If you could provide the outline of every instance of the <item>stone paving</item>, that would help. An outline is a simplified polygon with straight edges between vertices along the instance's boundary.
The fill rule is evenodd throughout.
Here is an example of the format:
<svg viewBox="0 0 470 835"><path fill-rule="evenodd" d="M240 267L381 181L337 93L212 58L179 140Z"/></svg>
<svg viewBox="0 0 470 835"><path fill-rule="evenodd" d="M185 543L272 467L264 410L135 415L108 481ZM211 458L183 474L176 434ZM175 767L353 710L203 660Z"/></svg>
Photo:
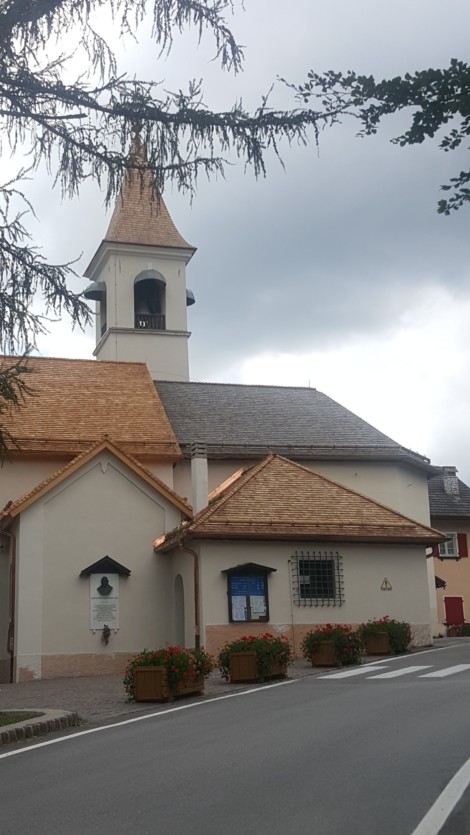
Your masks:
<svg viewBox="0 0 470 835"><path fill-rule="evenodd" d="M31 681L14 684L0 684L0 711L13 709L24 710L45 708L78 713L82 720L88 723L94 723L116 717L150 710L156 708L154 703L127 703L120 673L100 676L65 678ZM230 684L222 679L218 671L214 671L205 683L205 697L211 697L247 689L260 685ZM307 661L297 660L289 669L289 678L297 678L318 673Z"/></svg>
<svg viewBox="0 0 470 835"><path fill-rule="evenodd" d="M127 703L120 673L109 675L28 681L16 684L4 683L0 684L0 711L9 710L53 710L56 716L67 715L79 718L82 723L97 724L128 715L156 710L158 703ZM219 696L260 686L256 684L229 684L222 679L218 671L214 671L206 682L204 698ZM306 660L298 659L289 667L289 678L297 679L306 676L321 675L327 672L325 668L313 668ZM434 640L434 648L466 641L470 642L470 639L451 639L442 638ZM369 663L379 658L367 658ZM418 652L425 648L417 648ZM69 724L77 723L70 720Z"/></svg>

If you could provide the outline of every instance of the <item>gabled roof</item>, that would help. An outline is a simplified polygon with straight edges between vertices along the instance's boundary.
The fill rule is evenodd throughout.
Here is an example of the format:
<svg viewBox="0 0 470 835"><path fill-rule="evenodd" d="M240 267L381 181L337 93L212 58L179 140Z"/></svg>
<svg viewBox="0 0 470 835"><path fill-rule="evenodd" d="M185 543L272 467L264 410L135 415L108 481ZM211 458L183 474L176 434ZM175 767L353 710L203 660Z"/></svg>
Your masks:
<svg viewBox="0 0 470 835"><path fill-rule="evenodd" d="M117 198L114 209L106 235L85 272L86 277L93 273L93 266L103 246L107 243L112 243L149 246L155 247L174 248L187 251L187 261L194 255L195 248L186 242L176 228L161 195L155 195L152 178L140 140L136 138L132 144L129 156L130 160L136 167L129 170L124 176L120 193Z"/></svg>
<svg viewBox="0 0 470 835"><path fill-rule="evenodd" d="M402 543L429 545L445 540L442 534L349 489L313 472L305 467L282 457L270 455L240 476L223 495L195 516L192 522L185 524L165 537L161 537L153 543L156 550L167 550L190 538L284 539L297 540Z"/></svg>
<svg viewBox="0 0 470 835"><path fill-rule="evenodd" d="M190 455L190 445L195 442L205 443L209 457L262 457L270 452L297 459L386 460L402 461L429 472L435 472L428 459L403 447L321 392L309 388L230 384L159 381L156 386L184 454Z"/></svg>
<svg viewBox="0 0 470 835"><path fill-rule="evenodd" d="M107 555L102 558L89 565L79 573L79 577L87 577L97 573L110 574L114 573L124 577L129 577L132 571L108 555Z"/></svg>
<svg viewBox="0 0 470 835"><path fill-rule="evenodd" d="M21 453L68 454L74 455L87 449L107 433L125 452L144 458L159 458L175 460L182 456L173 430L144 363L29 357L26 363L31 370L26 380L34 394L27 396L21 408L2 415L2 423L15 439ZM15 360L11 357L3 357L0 362L7 364Z"/></svg>
<svg viewBox="0 0 470 835"><path fill-rule="evenodd" d="M191 516L192 510L189 504L157 477L143 466L135 459L124 452L109 439L103 439L62 467L41 482L34 488L14 501L10 501L0 513L0 522L7 523L29 507L55 487L105 450L109 452L169 502L187 516Z"/></svg>
<svg viewBox="0 0 470 835"><path fill-rule="evenodd" d="M451 468L456 473L455 468L441 467L439 474L431 478L428 483L428 487L431 517L454 517L470 519L470 488L463 482L460 479L456 478L458 485L458 495L446 492L444 479L447 471Z"/></svg>

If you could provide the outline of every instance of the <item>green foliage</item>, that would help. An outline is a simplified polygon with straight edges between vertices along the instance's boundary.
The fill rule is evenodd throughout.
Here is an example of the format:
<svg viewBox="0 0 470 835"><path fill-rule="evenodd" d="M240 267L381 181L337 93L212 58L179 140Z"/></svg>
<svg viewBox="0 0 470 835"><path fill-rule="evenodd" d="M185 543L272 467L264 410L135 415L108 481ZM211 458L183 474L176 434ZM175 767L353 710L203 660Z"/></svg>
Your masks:
<svg viewBox="0 0 470 835"><path fill-rule="evenodd" d="M446 152L456 149L470 139L470 64L452 58L448 69L426 69L400 77L376 81L373 76L360 75L352 71L344 73L331 71L321 74L310 71L306 83L299 85L288 85L295 89L300 100L305 104L314 99L320 106L324 115L330 115L333 121L338 121L340 115L351 115L357 118L362 126L358 136L376 134L383 117L411 108L411 123L409 129L391 141L401 146L418 144L439 134L439 147ZM457 210L470 199L470 170L462 171L440 189L453 192L449 198L438 201L438 212L447 215L453 210Z"/></svg>
<svg viewBox="0 0 470 835"><path fill-rule="evenodd" d="M218 655L217 665L221 672L222 677L229 681L230 675L230 652L256 652L257 675L261 678L270 675L274 664L289 665L293 659L291 647L287 638L280 636L274 636L270 633L265 633L259 636L245 636L226 643L220 651Z"/></svg>
<svg viewBox="0 0 470 835"><path fill-rule="evenodd" d="M362 638L359 632L348 625L328 623L307 633L301 643L301 648L303 656L311 661L312 656L318 649L321 643L325 641L331 641L334 643L336 655L339 662L344 665L356 664L360 662L363 648L363 643Z"/></svg>
<svg viewBox="0 0 470 835"><path fill-rule="evenodd" d="M145 649L130 660L128 664L123 682L129 701L134 701L135 697L134 687L135 679L135 669L140 667L153 666L162 666L167 668L168 683L171 693L175 695L187 684L207 678L215 666L214 660L203 648L189 649L177 646L170 646L154 650Z"/></svg>
<svg viewBox="0 0 470 835"><path fill-rule="evenodd" d="M458 637L470 637L470 623L465 623L456 625L447 624L447 631L452 630L456 632Z"/></svg>
<svg viewBox="0 0 470 835"><path fill-rule="evenodd" d="M45 167L65 196L77 196L84 180L93 180L104 190L106 205L112 203L128 170L136 170L143 180L143 167L150 169L154 196L160 195L169 180L181 190L194 191L200 172L208 176L223 174L226 157L232 153L258 176L266 175L265 157L270 151L279 157L279 143L306 143L311 135L318 139L318 122L326 118L308 109L279 110L271 107L265 95L256 110L248 113L237 100L220 112L212 112L205 105L201 83L189 81L186 89L170 92L152 79L129 78L118 71L116 57L103 35L96 32L100 18L106 11L109 31L115 29L122 39L135 39L140 31L151 32L160 57L172 48L173 34L191 26L200 37L207 31L214 40L215 56L223 70L241 71L244 55L225 20L233 4L224 0L10 0L0 4L0 128L4 150L18 150L29 159L31 167L0 187L0 352L24 354L35 348L38 335L45 332L50 318L68 314L73 324L83 328L90 320L90 311L82 295L72 292L67 281L76 274L72 262L51 265L33 245L24 218L33 210L19 184L40 166ZM129 156L130 142L138 134L146 162ZM78 75L74 70L74 63L82 66ZM70 53L59 52L65 43Z"/></svg>
<svg viewBox="0 0 470 835"><path fill-rule="evenodd" d="M379 632L387 632L391 650L396 654L404 653L408 651L412 638L411 625L407 622L402 622L392 619L387 615L379 619L374 619L362 624L359 628L360 633L363 638L368 634Z"/></svg>
<svg viewBox="0 0 470 835"><path fill-rule="evenodd" d="M3 727L12 724L39 717L45 714L41 712L25 711L7 711L5 712L0 712L0 727Z"/></svg>

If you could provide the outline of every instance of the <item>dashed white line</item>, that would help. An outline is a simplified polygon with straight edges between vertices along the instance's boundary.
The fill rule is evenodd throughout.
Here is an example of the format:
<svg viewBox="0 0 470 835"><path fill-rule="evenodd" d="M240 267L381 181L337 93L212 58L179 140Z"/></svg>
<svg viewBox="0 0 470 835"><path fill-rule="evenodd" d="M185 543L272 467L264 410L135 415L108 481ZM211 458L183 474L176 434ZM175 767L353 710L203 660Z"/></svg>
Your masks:
<svg viewBox="0 0 470 835"><path fill-rule="evenodd" d="M365 665L362 667L337 673L320 676L320 680L341 679L360 675L365 674L368 672L375 671L377 668L371 665ZM384 670L384 667L379 668Z"/></svg>
<svg viewBox="0 0 470 835"><path fill-rule="evenodd" d="M380 679L388 679L402 676L425 669L429 669L431 665L426 665L422 666L411 666L392 671L378 675L370 676L366 678L375 680Z"/></svg>
<svg viewBox="0 0 470 835"><path fill-rule="evenodd" d="M470 669L470 664L461 664L439 670L419 676L421 678L441 678L456 674L468 669Z"/></svg>

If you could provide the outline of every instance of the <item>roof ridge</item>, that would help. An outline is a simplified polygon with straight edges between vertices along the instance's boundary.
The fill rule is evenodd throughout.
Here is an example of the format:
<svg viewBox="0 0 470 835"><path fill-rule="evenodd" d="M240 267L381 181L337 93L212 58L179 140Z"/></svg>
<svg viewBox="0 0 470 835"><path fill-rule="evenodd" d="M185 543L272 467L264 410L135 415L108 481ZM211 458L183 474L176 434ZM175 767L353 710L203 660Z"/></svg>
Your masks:
<svg viewBox="0 0 470 835"><path fill-rule="evenodd" d="M285 462L293 467L295 467L321 479L326 482L351 494L359 497L407 521L429 529L439 533L429 525L425 525L417 520L405 515L399 511L384 504L360 492L349 487L312 470L305 466L282 456L272 456Z"/></svg>
<svg viewBox="0 0 470 835"><path fill-rule="evenodd" d="M17 355L0 354L0 361L8 360L12 360L12 361L20 359L26 362L32 361L57 362L55 361L79 363L82 364L89 363L99 367L107 365L118 365L141 366L147 367L145 362L140 361L120 360L101 360L78 357L42 356L40 355L30 354L25 357Z"/></svg>
<svg viewBox="0 0 470 835"><path fill-rule="evenodd" d="M190 524L192 530L204 522L217 511L235 494L267 465L275 455L269 454L266 458L242 472L237 480L229 485L225 493L221 496L214 500L213 504L208 506L196 514Z"/></svg>
<svg viewBox="0 0 470 835"><path fill-rule="evenodd" d="M172 496L179 504L184 506L191 516L191 505L157 476L145 467L133 456L125 451L106 435L102 437L88 448L73 458L64 465L56 470L40 482L33 488L15 500L8 503L0 513L0 519L10 517L12 511L18 511L26 502L28 507L37 495L41 493L55 481L67 475L69 471L73 471L79 468L81 463L87 459L91 460L99 452L107 449L124 463L130 462L135 469L143 473L165 492Z"/></svg>

